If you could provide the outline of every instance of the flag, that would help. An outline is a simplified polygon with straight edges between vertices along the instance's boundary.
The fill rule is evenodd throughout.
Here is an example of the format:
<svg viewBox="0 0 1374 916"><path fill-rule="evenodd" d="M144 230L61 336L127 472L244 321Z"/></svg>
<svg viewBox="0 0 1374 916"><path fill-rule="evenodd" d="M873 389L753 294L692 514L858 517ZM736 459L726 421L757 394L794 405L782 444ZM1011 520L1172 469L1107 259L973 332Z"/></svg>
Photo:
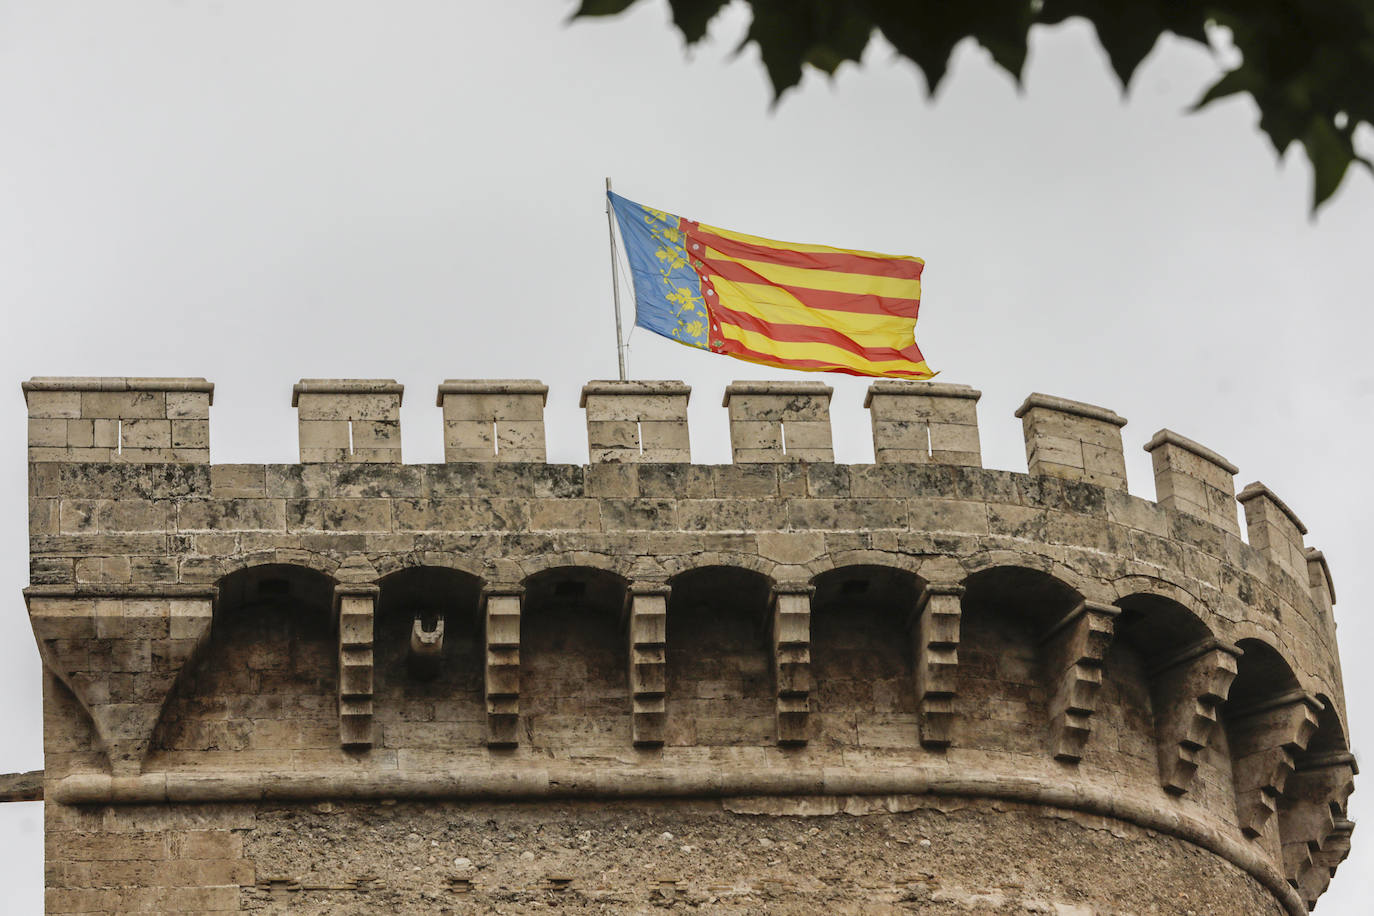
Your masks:
<svg viewBox="0 0 1374 916"><path fill-rule="evenodd" d="M757 363L791 369L927 380L933 376L914 340L924 262L919 258L775 241L703 224L641 205L608 191L630 265L636 301L636 325L687 345Z"/></svg>

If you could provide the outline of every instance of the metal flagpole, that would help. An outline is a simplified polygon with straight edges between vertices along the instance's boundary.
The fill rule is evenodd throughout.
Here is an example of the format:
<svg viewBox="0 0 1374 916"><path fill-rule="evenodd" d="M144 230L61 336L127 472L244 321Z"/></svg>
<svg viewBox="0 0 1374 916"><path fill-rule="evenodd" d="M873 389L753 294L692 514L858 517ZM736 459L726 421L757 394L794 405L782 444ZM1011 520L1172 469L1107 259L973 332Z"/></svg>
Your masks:
<svg viewBox="0 0 1374 916"><path fill-rule="evenodd" d="M622 323L617 271L615 259L615 249L614 220L609 195L606 200L606 210L608 222L608 231L610 243L611 265L613 296L615 315L616 347L620 381L626 381L626 371L624 351L622 340ZM605 186L608 193L612 190L611 177L606 177Z"/></svg>

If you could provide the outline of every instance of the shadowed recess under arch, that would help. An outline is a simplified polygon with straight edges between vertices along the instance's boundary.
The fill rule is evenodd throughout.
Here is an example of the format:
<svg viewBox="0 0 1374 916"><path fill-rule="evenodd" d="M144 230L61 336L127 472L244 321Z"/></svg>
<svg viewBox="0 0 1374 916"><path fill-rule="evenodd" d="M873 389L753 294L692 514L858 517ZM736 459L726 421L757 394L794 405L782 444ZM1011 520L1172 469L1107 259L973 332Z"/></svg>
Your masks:
<svg viewBox="0 0 1374 916"><path fill-rule="evenodd" d="M1236 670L1236 653L1218 641L1207 623L1178 599L1151 591L1124 595L1114 603L1123 610L1116 623L1116 639L1106 661L1105 709L1122 709L1128 716L1123 742L1140 735L1155 735L1160 784L1172 795L1187 795L1199 803L1224 807L1232 794L1226 737L1218 725L1220 704L1227 698Z"/></svg>
<svg viewBox="0 0 1374 916"><path fill-rule="evenodd" d="M623 632L622 617L627 583L622 577L605 570L588 567L556 567L527 577L521 615L521 722L529 747L555 752L571 748L603 748L610 752L624 750L631 742L628 660Z"/></svg>
<svg viewBox="0 0 1374 916"><path fill-rule="evenodd" d="M381 578L374 629L375 669L375 722L380 731L378 746L412 748L424 752L446 753L479 747L484 734L486 715L483 699L483 633L479 613L482 580L475 576L449 567L416 566L402 569Z"/></svg>
<svg viewBox="0 0 1374 916"><path fill-rule="evenodd" d="M1238 822L1242 832L1266 845L1278 859L1282 842L1275 812L1299 758L1318 729L1320 702L1303 691L1291 666L1278 650L1258 639L1248 638L1236 642L1242 653L1237 662L1237 673L1228 698L1221 711L1231 758Z"/></svg>
<svg viewBox="0 0 1374 916"><path fill-rule="evenodd" d="M209 645L168 702L153 740L154 753L173 766L179 758L214 752L233 752L237 760L251 760L256 751L267 757L285 750L319 753L322 758L336 757L339 740L337 713L337 650L332 621L333 579L311 568L282 564L269 564L236 571L221 579Z"/></svg>
<svg viewBox="0 0 1374 916"><path fill-rule="evenodd" d="M816 739L820 744L839 747L920 747L910 627L924 583L910 571L875 565L853 565L834 569L814 577L816 591L812 601L811 652L814 685L811 697Z"/></svg>
<svg viewBox="0 0 1374 916"><path fill-rule="evenodd" d="M760 573L736 567L699 567L672 578L666 624L666 745L767 745L773 743L776 716L771 655L765 629L772 581Z"/></svg>
<svg viewBox="0 0 1374 916"><path fill-rule="evenodd" d="M1083 601L1079 592L1048 573L1024 567L998 566L976 572L964 580L957 678L957 714L953 744L986 747L1038 757L1045 756L1057 672L1048 671L1043 644L1048 633Z"/></svg>

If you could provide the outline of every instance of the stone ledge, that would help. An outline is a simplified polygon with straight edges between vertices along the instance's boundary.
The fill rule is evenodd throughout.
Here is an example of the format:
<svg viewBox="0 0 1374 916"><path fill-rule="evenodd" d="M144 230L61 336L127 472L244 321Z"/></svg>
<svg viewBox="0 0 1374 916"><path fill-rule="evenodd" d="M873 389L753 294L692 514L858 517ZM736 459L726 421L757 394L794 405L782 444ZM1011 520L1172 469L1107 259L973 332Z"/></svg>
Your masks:
<svg viewBox="0 0 1374 916"><path fill-rule="evenodd" d="M1337 603L1336 594L1334 588L1334 584L1328 563L1322 551L1313 547L1307 547L1304 554L1309 563L1316 562L1320 566L1330 598L1332 606Z"/></svg>
<svg viewBox="0 0 1374 916"><path fill-rule="evenodd" d="M1306 905L1280 872L1254 847L1171 804L1157 804L1123 795L1118 789L963 769L958 774L927 768L892 769L879 773L866 769L829 767L786 770L757 768L728 771L707 767L625 771L586 770L578 767L527 768L440 774L360 774L353 770L333 773L252 775L240 773L154 773L130 778L84 773L57 780L49 797L58 804L79 805L407 799L519 800L641 798L727 798L754 796L821 796L924 795L999 799L1076 811L1120 820L1182 839L1222 857L1260 882L1292 916L1308 916Z"/></svg>
<svg viewBox="0 0 1374 916"><path fill-rule="evenodd" d="M137 583L133 584L43 584L26 586L22 591L26 602L33 597L46 598L215 598L218 594L218 587L214 585L196 584L174 584Z"/></svg>
<svg viewBox="0 0 1374 916"><path fill-rule="evenodd" d="M542 404L547 404L548 386L534 379L514 379L468 380L447 379L438 386L435 406L442 408L445 394L499 395L528 394L540 395Z"/></svg>
<svg viewBox="0 0 1374 916"><path fill-rule="evenodd" d="M832 387L820 382L777 381L779 382L735 382L726 387L722 402L722 407L728 407L733 396L771 395L782 396L795 396L799 395L824 397L828 400L834 391Z"/></svg>
<svg viewBox="0 0 1374 916"><path fill-rule="evenodd" d="M393 379L302 379L293 386L292 407L298 407L301 394L343 394L347 395L392 394L398 395L398 406L403 395L404 386Z"/></svg>
<svg viewBox="0 0 1374 916"><path fill-rule="evenodd" d="M1157 431L1151 439L1143 448L1147 453L1151 453L1158 448L1166 444L1171 444L1183 449L1216 465L1231 474L1237 473L1239 468L1217 453L1194 441L1165 428Z"/></svg>
<svg viewBox="0 0 1374 916"><path fill-rule="evenodd" d="M0 802L42 801L44 797L44 770L0 775Z"/></svg>
<svg viewBox="0 0 1374 916"><path fill-rule="evenodd" d="M138 377L56 377L40 376L20 383L27 399L27 393L31 391L157 391L202 392L210 394L210 403L213 404L214 384L201 377L174 377L160 378Z"/></svg>
<svg viewBox="0 0 1374 916"><path fill-rule="evenodd" d="M600 380L589 382L583 386L578 406L586 408L588 396L682 396L690 400L691 386L676 380L649 381L637 380L618 381L612 380Z"/></svg>
<svg viewBox="0 0 1374 916"><path fill-rule="evenodd" d="M893 379L882 379L871 384L866 392L863 407L870 408L874 395L957 398L977 401L981 398L982 392L967 385L948 383L905 381Z"/></svg>
<svg viewBox="0 0 1374 916"><path fill-rule="evenodd" d="M1042 408L1108 423L1123 428L1129 421L1109 409L1086 403L1038 393L1031 393L1013 415L1017 418L1021 418L1033 408Z"/></svg>
<svg viewBox="0 0 1374 916"><path fill-rule="evenodd" d="M1266 485L1259 481L1254 481L1244 487L1240 493L1236 495L1236 500L1243 505L1250 501L1263 496L1271 500L1295 526L1300 534L1304 535L1308 534L1308 529L1289 506L1270 490Z"/></svg>

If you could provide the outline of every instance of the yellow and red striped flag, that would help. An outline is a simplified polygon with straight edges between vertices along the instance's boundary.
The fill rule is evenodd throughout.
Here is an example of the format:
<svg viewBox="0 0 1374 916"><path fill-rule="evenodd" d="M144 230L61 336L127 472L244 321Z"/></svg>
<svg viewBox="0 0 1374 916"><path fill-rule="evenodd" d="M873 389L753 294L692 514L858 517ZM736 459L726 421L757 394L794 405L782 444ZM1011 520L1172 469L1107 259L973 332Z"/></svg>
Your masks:
<svg viewBox="0 0 1374 916"><path fill-rule="evenodd" d="M643 206L608 191L630 264L635 290L637 325L685 344L756 363L806 371L832 371L857 375L925 379L933 376L915 342L914 332L920 303L920 280L924 264L920 258L775 241L702 224Z"/></svg>

